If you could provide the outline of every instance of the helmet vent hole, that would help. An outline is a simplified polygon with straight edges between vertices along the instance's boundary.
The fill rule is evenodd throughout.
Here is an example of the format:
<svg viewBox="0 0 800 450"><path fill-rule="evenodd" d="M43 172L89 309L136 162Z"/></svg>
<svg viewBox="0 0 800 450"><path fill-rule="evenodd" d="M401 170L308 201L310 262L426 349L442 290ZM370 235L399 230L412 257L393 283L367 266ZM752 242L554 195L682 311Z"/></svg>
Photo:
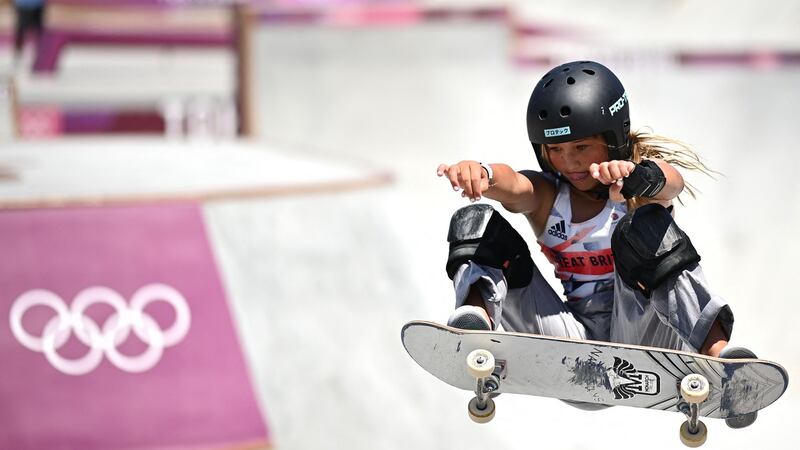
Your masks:
<svg viewBox="0 0 800 450"><path fill-rule="evenodd" d="M593 70L587 69L583 69L582 71L587 74L590 75L595 75L595 72Z"/></svg>
<svg viewBox="0 0 800 450"><path fill-rule="evenodd" d="M567 67L563 69L563 72L567 72L571 70L569 69L571 68Z"/></svg>
<svg viewBox="0 0 800 450"><path fill-rule="evenodd" d="M567 78L567 83L568 85L572 85L575 84L575 79L571 76Z"/></svg>
<svg viewBox="0 0 800 450"><path fill-rule="evenodd" d="M560 110L560 115L563 117L567 117L571 114L571 110L569 106L562 106Z"/></svg>
<svg viewBox="0 0 800 450"><path fill-rule="evenodd" d="M545 83L543 87L546 88L553 82L553 79L548 80L546 83Z"/></svg>
<svg viewBox="0 0 800 450"><path fill-rule="evenodd" d="M539 112L539 116L540 120L543 120L547 118L548 114L546 110L542 110Z"/></svg>

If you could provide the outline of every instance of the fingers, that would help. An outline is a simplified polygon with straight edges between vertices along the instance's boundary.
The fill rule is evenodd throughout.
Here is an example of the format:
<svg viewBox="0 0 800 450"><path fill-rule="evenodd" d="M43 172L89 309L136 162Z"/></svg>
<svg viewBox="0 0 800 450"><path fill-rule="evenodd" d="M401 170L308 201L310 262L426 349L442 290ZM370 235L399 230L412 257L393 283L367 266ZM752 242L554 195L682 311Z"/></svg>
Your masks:
<svg viewBox="0 0 800 450"><path fill-rule="evenodd" d="M459 190L461 187L460 181L459 183L460 170L459 166L449 167L448 173L448 177L452 186L455 191Z"/></svg>
<svg viewBox="0 0 800 450"><path fill-rule="evenodd" d="M622 180L618 180L609 187L609 197L612 201L617 202L621 202L625 201L625 199L621 192L623 184Z"/></svg>
<svg viewBox="0 0 800 450"><path fill-rule="evenodd" d="M470 176L470 190L473 194L469 196L473 201L480 200L482 192L482 177L484 170L479 166L471 167Z"/></svg>
<svg viewBox="0 0 800 450"><path fill-rule="evenodd" d="M462 196L470 199L474 201L479 199L481 193L480 184L481 168L476 164L467 164L460 168L458 176L459 184L463 190Z"/></svg>
<svg viewBox="0 0 800 450"><path fill-rule="evenodd" d="M590 167L591 176L604 184L609 185L628 176L636 165L629 161L617 161L615 160L598 164L594 162Z"/></svg>
<svg viewBox="0 0 800 450"><path fill-rule="evenodd" d="M604 184L609 184L617 179L611 175L611 169L608 163L604 163L600 165L599 171L601 179Z"/></svg>
<svg viewBox="0 0 800 450"><path fill-rule="evenodd" d="M437 176L441 177L446 176L455 192L463 188L462 197L468 198L473 201L480 200L483 189L483 170L477 162L473 161L464 161L452 166L441 164L437 167Z"/></svg>
<svg viewBox="0 0 800 450"><path fill-rule="evenodd" d="M437 176L441 177L446 176L450 182L452 187L456 191L460 189L458 185L451 176L451 172L456 173L450 169L452 167L445 164L440 164L437 168Z"/></svg>
<svg viewBox="0 0 800 450"><path fill-rule="evenodd" d="M609 163L609 171L612 178L618 180L627 177L632 171L635 166L632 162L628 161L613 161Z"/></svg>
<svg viewBox="0 0 800 450"><path fill-rule="evenodd" d="M591 164L590 169L590 173L593 178L598 180L603 184L608 185L617 179L611 177L608 162L604 162L599 164L595 163Z"/></svg>
<svg viewBox="0 0 800 450"><path fill-rule="evenodd" d="M599 180L600 175L599 171L599 167L600 165L596 163L592 163L589 170L592 177Z"/></svg>

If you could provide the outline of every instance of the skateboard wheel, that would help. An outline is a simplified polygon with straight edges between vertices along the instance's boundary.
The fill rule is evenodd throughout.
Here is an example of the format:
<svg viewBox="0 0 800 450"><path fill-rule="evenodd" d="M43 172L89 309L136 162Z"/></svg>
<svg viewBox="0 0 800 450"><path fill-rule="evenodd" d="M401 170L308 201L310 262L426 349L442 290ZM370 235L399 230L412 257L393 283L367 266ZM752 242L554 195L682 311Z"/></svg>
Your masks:
<svg viewBox="0 0 800 450"><path fill-rule="evenodd" d="M680 438L683 444L693 448L701 446L705 443L707 436L707 428L702 421L698 421L697 426L697 433L691 433L689 429L689 421L685 421L680 428Z"/></svg>
<svg viewBox="0 0 800 450"><path fill-rule="evenodd" d="M699 374L690 374L683 378L680 385L681 396L690 404L694 403L695 404L700 403L706 400L709 394L709 384L706 378Z"/></svg>
<svg viewBox="0 0 800 450"><path fill-rule="evenodd" d="M468 412L470 419L477 423L486 423L492 420L495 414L495 403L490 397L487 401L484 409L480 409L478 406L478 398L474 397L468 404Z"/></svg>
<svg viewBox="0 0 800 450"><path fill-rule="evenodd" d="M485 378L490 376L494 370L495 366L495 360L493 355L489 351L482 349L478 349L469 353L467 357L467 364L469 373L476 378Z"/></svg>

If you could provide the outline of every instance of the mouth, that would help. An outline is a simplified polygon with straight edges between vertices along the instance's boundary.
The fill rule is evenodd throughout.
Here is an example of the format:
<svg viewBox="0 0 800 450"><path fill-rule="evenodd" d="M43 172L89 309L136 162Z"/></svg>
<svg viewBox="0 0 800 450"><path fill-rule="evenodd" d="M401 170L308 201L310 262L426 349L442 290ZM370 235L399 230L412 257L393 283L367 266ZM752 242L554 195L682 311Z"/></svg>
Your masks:
<svg viewBox="0 0 800 450"><path fill-rule="evenodd" d="M578 182L586 180L589 176L589 172L588 171L585 171L581 172L568 172L564 174L570 181L574 182Z"/></svg>

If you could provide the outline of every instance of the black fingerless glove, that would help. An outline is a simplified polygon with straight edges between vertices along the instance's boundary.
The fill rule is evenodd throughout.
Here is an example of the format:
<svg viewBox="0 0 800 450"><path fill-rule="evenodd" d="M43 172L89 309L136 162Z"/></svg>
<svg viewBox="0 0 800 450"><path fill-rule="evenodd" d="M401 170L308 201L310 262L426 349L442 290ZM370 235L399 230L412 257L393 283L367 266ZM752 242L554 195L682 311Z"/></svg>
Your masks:
<svg viewBox="0 0 800 450"><path fill-rule="evenodd" d="M663 172L655 162L650 160L644 160L637 165L629 176L625 178L621 193L627 200L633 197L641 197L652 198L662 190L666 183L666 178Z"/></svg>

